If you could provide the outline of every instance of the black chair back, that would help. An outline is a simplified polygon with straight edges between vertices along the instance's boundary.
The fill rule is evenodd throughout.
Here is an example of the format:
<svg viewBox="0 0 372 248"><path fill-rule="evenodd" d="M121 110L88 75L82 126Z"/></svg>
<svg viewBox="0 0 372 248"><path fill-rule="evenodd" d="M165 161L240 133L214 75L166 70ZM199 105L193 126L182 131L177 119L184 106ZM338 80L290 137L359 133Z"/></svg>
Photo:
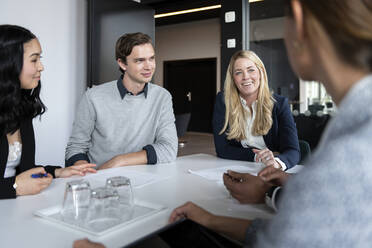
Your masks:
<svg viewBox="0 0 372 248"><path fill-rule="evenodd" d="M175 126L176 124L177 135L179 138L184 136L186 132L187 131L191 116L191 113L187 113L183 114L180 114L175 116Z"/></svg>
<svg viewBox="0 0 372 248"><path fill-rule="evenodd" d="M311 150L310 146L308 142L304 140L299 140L300 152L301 157L300 160L299 164L301 164L302 165L305 160L311 155Z"/></svg>

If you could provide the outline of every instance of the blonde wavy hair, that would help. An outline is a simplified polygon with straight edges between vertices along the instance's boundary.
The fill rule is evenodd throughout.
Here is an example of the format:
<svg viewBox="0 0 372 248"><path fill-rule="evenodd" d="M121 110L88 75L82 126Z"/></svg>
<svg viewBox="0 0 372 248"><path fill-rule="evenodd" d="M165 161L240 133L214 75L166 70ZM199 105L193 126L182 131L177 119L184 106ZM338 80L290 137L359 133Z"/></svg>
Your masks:
<svg viewBox="0 0 372 248"><path fill-rule="evenodd" d="M269 89L266 70L262 61L254 52L242 50L235 53L230 60L226 76L224 87L224 97L226 109L225 116L225 122L220 134L222 134L229 126L227 133L227 140L235 139L239 141L246 139L246 133L247 125L246 120L249 113L243 106L240 99L239 92L234 82L233 75L235 61L241 58L246 58L253 62L259 70L260 76L260 82L257 99L256 110L256 115L252 129L252 135L257 136L266 135L272 126L272 111L275 101Z"/></svg>

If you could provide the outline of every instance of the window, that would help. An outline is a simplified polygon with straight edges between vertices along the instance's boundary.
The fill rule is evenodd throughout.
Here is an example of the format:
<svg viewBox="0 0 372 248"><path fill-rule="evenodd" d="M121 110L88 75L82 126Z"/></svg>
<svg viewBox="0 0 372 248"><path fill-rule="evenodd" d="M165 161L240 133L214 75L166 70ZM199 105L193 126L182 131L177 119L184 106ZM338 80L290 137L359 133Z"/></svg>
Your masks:
<svg viewBox="0 0 372 248"><path fill-rule="evenodd" d="M335 105L332 100L331 96L327 93L325 88L321 83L314 81L308 81L300 80L300 111L301 113L322 114L320 113L326 114L330 114L335 111Z"/></svg>

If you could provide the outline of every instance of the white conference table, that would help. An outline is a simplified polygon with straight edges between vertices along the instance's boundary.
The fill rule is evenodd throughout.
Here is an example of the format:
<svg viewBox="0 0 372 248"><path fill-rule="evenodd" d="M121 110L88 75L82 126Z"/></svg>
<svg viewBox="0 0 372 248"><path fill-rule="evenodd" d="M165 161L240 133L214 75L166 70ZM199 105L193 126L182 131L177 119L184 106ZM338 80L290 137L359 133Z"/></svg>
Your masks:
<svg viewBox="0 0 372 248"><path fill-rule="evenodd" d="M269 218L273 215L269 208L264 205L249 205L241 206L244 211L236 208L232 209L226 202L230 201L228 193L223 184L208 180L188 172L189 169L194 170L222 167L233 165L258 166L254 163L221 159L211 155L201 154L179 157L175 162L166 164L133 166L100 171L94 177L103 177L125 175L125 171L132 170L159 175L167 178L139 188L134 188L134 198L167 207L167 209L133 223L125 227L102 236L95 236L37 217L33 213L38 210L62 204L65 187L65 183L72 179L55 179L49 188L37 195L19 197L15 199L0 201L0 248L13 247L72 247L73 241L78 239L87 238L102 243L107 247L121 247L166 225L171 211L176 207L188 201L192 201L199 205L216 214L251 219L256 217Z"/></svg>

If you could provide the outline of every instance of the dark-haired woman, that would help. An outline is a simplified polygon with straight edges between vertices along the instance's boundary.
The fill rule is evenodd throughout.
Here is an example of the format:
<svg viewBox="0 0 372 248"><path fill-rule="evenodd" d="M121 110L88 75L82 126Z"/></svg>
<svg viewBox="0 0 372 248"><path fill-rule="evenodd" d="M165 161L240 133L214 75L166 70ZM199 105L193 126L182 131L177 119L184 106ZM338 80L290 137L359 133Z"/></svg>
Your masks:
<svg viewBox="0 0 372 248"><path fill-rule="evenodd" d="M44 69L40 60L42 51L40 44L36 36L26 29L18 26L10 25L0 25L0 199L13 198L17 196L24 195L37 194L49 186L54 177L68 177L74 175L85 175L86 172L95 172L94 164L85 164L66 168L62 168L57 166L35 166L35 143L32 119L37 116L41 116L45 111L45 107L39 96L41 86L40 81L41 73Z"/></svg>

